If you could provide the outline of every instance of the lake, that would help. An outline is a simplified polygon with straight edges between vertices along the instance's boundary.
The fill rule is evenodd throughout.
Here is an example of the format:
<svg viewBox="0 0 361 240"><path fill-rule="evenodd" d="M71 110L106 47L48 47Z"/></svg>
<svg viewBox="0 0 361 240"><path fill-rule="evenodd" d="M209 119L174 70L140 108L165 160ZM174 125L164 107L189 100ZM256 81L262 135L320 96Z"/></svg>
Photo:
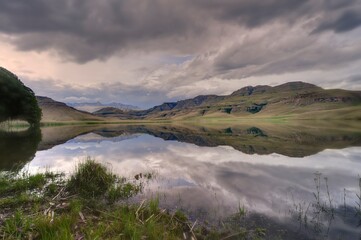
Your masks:
<svg viewBox="0 0 361 240"><path fill-rule="evenodd" d="M246 212L243 224L265 227L272 236L280 236L286 239L359 239L361 230L360 226L361 214L360 207L361 179L361 122L313 122L273 123L253 122L226 122L210 124L163 124L59 126L49 127L30 131L0 132L0 170L10 170L21 167L25 171L35 172L49 170L70 173L75 170L75 164L90 157L105 164L117 174L133 179L138 174L151 173L152 179L144 179L144 192L130 201L139 201L143 199L158 197L162 208L180 209L189 214L191 220L219 225L241 211Z"/></svg>

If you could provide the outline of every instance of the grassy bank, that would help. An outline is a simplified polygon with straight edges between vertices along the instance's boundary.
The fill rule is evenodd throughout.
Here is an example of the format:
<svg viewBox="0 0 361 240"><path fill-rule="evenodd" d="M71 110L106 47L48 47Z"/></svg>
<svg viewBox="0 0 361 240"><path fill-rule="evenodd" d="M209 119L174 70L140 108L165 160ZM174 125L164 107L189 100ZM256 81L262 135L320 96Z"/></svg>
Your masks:
<svg viewBox="0 0 361 240"><path fill-rule="evenodd" d="M25 121L15 120L10 120L6 121L0 122L0 130L3 131L10 131L12 132L16 131L20 131L26 129L30 127L30 125L29 123Z"/></svg>
<svg viewBox="0 0 361 240"><path fill-rule="evenodd" d="M258 239L265 234L260 228L254 231L244 229L240 232L233 233L228 230L217 230L190 222L182 212L160 209L158 200L154 199L135 204L130 204L125 200L141 192L143 188L142 181L128 180L112 174L106 167L92 160L88 160L78 165L74 174L67 177L61 173L53 173L49 172L33 175L26 173L3 172L0 176L0 239L7 239L219 239L237 236L237 239ZM142 175L142 178L151 178L151 175Z"/></svg>

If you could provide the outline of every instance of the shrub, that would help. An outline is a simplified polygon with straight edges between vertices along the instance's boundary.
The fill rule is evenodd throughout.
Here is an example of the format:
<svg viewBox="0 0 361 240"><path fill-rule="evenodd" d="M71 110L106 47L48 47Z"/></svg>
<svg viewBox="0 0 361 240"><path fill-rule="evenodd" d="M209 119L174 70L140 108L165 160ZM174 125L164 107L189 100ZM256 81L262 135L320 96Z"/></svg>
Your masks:
<svg viewBox="0 0 361 240"><path fill-rule="evenodd" d="M29 88L24 85L18 78L18 77L9 71L1 67L0 68L0 122L7 120L24 120L28 122L31 126L35 126L39 125L42 116L41 110L38 105L34 92Z"/></svg>

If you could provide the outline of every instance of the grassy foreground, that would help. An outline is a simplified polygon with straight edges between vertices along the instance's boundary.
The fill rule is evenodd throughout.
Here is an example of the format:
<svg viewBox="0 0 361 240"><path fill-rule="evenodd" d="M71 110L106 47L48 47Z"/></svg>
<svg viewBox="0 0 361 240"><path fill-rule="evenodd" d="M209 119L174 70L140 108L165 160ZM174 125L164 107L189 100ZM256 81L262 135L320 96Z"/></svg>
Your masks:
<svg viewBox="0 0 361 240"><path fill-rule="evenodd" d="M130 204L122 201L142 191L143 185L138 181L130 181L113 174L104 166L92 160L88 160L78 165L74 174L68 178L63 174L49 172L38 174L3 172L0 176L0 239L145 239L228 239L237 235L237 239L259 239L265 233L261 231L242 231L236 234L227 231L213 230L195 223L191 223L183 213L179 211L173 212L160 208L157 199L142 202L138 204ZM151 175L140 175L144 178L151 178Z"/></svg>

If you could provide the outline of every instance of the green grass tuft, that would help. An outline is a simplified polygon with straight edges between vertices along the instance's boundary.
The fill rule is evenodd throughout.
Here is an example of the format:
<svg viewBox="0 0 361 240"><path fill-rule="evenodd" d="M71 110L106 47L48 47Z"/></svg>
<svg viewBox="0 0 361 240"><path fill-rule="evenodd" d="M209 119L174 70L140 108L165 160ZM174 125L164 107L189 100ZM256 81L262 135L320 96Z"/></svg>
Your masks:
<svg viewBox="0 0 361 240"><path fill-rule="evenodd" d="M6 236L6 239L26 239L28 236L28 232L32 230L31 226L31 222L27 219L21 211L16 211L14 215L5 221L3 230L4 234L3 236Z"/></svg>
<svg viewBox="0 0 361 240"><path fill-rule="evenodd" d="M115 174L110 173L108 169L103 165L89 158L85 162L81 163L77 166L76 172L71 176L70 180L67 185L69 191L74 194L78 194L85 198L97 198L105 195L106 192L115 184L116 178Z"/></svg>
<svg viewBox="0 0 361 240"><path fill-rule="evenodd" d="M142 190L142 186L141 185L137 185L127 182L129 183L119 183L112 186L111 187L108 192L107 195L107 199L109 203L113 203L121 199L124 199L129 198L135 195L141 191Z"/></svg>
<svg viewBox="0 0 361 240"><path fill-rule="evenodd" d="M14 173L4 173L0 174L0 195L7 195L13 193L17 193L19 192L33 190L37 188L40 188L46 184L47 180L44 174L41 174L31 175L28 173L23 173L19 176L18 176Z"/></svg>
<svg viewBox="0 0 361 240"><path fill-rule="evenodd" d="M37 234L38 234L39 238L44 240L48 239L52 239L63 240L73 239L73 227L76 221L76 219L74 216L62 215L61 216L54 219L54 221L49 221L49 218L45 217L39 217L39 218L35 220L34 229Z"/></svg>

